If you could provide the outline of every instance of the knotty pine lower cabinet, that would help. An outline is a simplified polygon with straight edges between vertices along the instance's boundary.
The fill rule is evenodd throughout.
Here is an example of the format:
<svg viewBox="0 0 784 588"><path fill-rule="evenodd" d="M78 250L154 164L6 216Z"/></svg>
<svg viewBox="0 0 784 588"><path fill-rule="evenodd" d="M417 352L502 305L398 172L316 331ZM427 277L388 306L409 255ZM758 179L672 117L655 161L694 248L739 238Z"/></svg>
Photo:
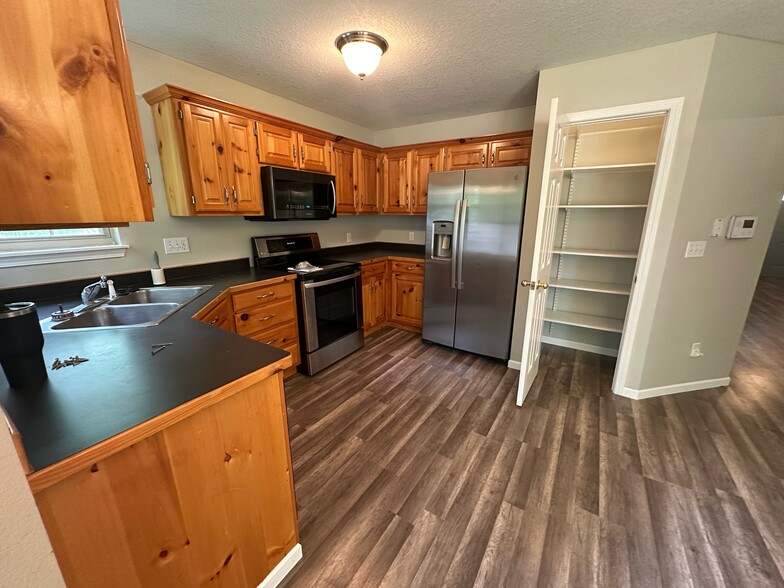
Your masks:
<svg viewBox="0 0 784 588"><path fill-rule="evenodd" d="M239 587L257 586L299 541L282 376L280 371L234 392L230 383L223 397L146 438L83 467L67 477L33 492L67 586L71 587L122 586L169 587L213 585Z"/></svg>
<svg viewBox="0 0 784 588"><path fill-rule="evenodd" d="M410 330L421 331L422 327L424 292L424 265L423 261L399 259L395 258L390 260L390 312L388 316L388 321L395 326Z"/></svg>

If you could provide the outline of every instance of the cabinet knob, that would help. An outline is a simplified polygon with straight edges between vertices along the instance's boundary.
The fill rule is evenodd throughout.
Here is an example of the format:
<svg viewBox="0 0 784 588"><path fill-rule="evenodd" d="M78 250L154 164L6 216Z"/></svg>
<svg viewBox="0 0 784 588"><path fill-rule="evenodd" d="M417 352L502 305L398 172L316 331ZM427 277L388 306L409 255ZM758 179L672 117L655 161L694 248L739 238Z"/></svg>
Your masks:
<svg viewBox="0 0 784 588"><path fill-rule="evenodd" d="M249 316L247 313L243 313L240 315L240 319L243 321L244 321L248 320Z"/></svg>

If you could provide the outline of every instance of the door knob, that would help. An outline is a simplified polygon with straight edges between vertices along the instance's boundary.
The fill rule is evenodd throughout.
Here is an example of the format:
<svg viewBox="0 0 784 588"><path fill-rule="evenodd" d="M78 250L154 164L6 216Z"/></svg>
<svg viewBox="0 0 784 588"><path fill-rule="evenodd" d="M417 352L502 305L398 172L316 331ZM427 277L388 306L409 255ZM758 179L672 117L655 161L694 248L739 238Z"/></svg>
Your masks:
<svg viewBox="0 0 784 588"><path fill-rule="evenodd" d="M525 280L521 281L521 286L528 287L532 290L539 288L546 290L550 285L546 282L541 282L533 280Z"/></svg>

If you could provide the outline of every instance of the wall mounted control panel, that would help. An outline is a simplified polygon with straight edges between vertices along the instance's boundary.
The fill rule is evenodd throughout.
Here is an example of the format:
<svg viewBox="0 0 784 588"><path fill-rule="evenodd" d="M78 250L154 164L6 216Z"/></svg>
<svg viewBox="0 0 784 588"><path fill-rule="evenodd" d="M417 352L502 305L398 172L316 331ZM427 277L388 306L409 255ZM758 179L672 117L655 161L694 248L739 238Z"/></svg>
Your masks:
<svg viewBox="0 0 784 588"><path fill-rule="evenodd" d="M743 239L753 237L758 221L758 217L754 216L734 216L729 218L726 238L731 239Z"/></svg>

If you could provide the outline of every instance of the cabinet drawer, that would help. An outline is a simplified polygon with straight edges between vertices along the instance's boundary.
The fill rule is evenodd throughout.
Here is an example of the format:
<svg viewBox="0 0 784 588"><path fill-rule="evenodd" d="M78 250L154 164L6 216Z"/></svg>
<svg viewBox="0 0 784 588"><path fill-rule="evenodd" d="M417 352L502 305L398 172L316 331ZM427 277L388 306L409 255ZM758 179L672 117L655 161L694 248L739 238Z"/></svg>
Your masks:
<svg viewBox="0 0 784 588"><path fill-rule="evenodd" d="M297 323L293 321L292 322L277 326L254 333L249 337L262 343L280 348L283 348L298 343Z"/></svg>
<svg viewBox="0 0 784 588"><path fill-rule="evenodd" d="M226 295L222 295L196 314L193 316L202 322L227 330L233 331L233 323L231 319L232 316L229 299Z"/></svg>
<svg viewBox="0 0 784 588"><path fill-rule="evenodd" d="M235 313L236 332L241 335L246 335L271 328L288 321L292 321L295 317L295 306L292 299L287 299L277 302L266 304L260 308L249 310L243 313Z"/></svg>
<svg viewBox="0 0 784 588"><path fill-rule="evenodd" d="M232 300L235 313L250 309L255 309L267 304L282 299L291 298L293 291L293 285L289 282L284 282L271 285L264 285L245 291L232 294Z"/></svg>
<svg viewBox="0 0 784 588"><path fill-rule="evenodd" d="M295 344L291 345L281 348L285 351L289 352L292 356L293 364L291 365L295 366L300 364L300 358L299 345Z"/></svg>
<svg viewBox="0 0 784 588"><path fill-rule="evenodd" d="M361 267L361 276L363 280L372 276L377 276L384 275L386 271L387 263L385 261L377 262Z"/></svg>
<svg viewBox="0 0 784 588"><path fill-rule="evenodd" d="M423 275L424 271L424 261L418 261L404 262L402 261L392 261L391 271L397 273L408 273L418 275Z"/></svg>

